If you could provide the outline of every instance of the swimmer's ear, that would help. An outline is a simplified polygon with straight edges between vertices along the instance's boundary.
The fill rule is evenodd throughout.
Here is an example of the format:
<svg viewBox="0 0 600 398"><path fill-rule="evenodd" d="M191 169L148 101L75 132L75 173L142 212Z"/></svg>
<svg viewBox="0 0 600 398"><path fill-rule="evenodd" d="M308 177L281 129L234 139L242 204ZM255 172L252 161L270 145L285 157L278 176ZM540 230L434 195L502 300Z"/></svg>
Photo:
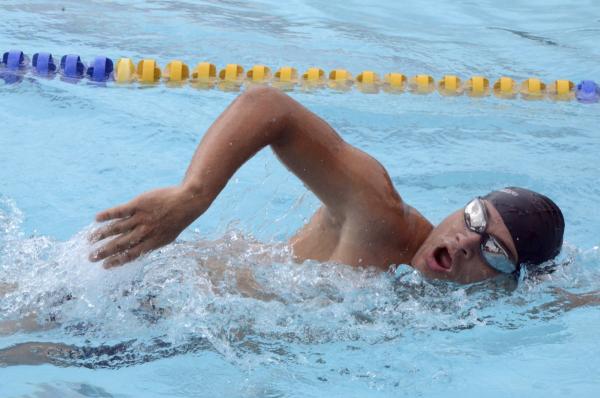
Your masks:
<svg viewBox="0 0 600 398"><path fill-rule="evenodd" d="M101 212L96 215L96 222L102 222L118 218L123 218L130 217L134 212L135 207L133 203L129 201L129 203L122 205L117 206L110 209L105 210Z"/></svg>

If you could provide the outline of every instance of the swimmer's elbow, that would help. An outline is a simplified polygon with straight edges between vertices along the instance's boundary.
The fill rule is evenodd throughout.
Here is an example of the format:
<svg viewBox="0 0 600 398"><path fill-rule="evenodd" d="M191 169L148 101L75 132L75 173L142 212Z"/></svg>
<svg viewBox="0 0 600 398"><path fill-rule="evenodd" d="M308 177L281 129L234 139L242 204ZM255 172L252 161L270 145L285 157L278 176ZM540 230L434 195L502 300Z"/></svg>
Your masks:
<svg viewBox="0 0 600 398"><path fill-rule="evenodd" d="M272 118L282 118L288 116L293 104L293 100L280 90L267 86L256 86L250 88L240 95L240 99L247 107L260 112L261 115L268 116Z"/></svg>
<svg viewBox="0 0 600 398"><path fill-rule="evenodd" d="M269 86L264 86L252 86L250 87L240 95L240 98L256 100L260 100L266 98L275 97L281 95L285 95L281 91Z"/></svg>
<svg viewBox="0 0 600 398"><path fill-rule="evenodd" d="M267 86L256 86L250 88L240 95L239 99L242 103L242 108L252 114L258 124L262 125L264 133L272 134L274 139L278 139L283 135L289 126L290 116L296 104L292 99L280 90Z"/></svg>

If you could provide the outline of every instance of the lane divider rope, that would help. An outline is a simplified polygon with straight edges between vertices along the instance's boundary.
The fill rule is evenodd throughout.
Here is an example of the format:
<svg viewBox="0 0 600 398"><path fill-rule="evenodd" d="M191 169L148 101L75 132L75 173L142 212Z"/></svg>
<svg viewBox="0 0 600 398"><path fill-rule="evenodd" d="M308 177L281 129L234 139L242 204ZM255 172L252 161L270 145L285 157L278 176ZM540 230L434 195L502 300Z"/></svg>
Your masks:
<svg viewBox="0 0 600 398"><path fill-rule="evenodd" d="M583 80L577 84L569 80L559 79L546 84L536 77L519 82L509 77L503 76L492 82L484 76L473 76L465 80L455 75L446 75L437 81L430 75L422 74L409 77L399 72L386 73L382 79L375 71L363 70L355 77L346 69L334 69L327 74L322 68L312 67L300 74L295 67L284 66L273 72L271 68L263 64L254 65L247 72L240 64L228 64L221 69L209 62L200 62L192 69L181 60L172 60L162 70L155 59L142 59L136 64L129 58L121 58L115 63L106 56L95 57L89 64L85 64L79 55L71 54L63 56L58 64L52 54L45 52L35 53L31 59L19 49L3 53L0 63L0 78L8 84L17 83L28 73L45 78L53 78L58 74L63 81L75 83L83 79L100 84L108 83L154 85L164 83L169 86L180 86L186 84L202 89L218 88L229 91L239 90L241 86L251 84L268 84L283 90L292 90L297 86L307 89L329 88L346 92L354 87L365 93L377 93L381 91L392 93L410 92L414 94L430 94L437 91L441 96L457 96L484 97L492 95L504 99L520 98L530 100L552 99L558 101L578 100L583 103L594 103L600 100L600 86L592 80Z"/></svg>

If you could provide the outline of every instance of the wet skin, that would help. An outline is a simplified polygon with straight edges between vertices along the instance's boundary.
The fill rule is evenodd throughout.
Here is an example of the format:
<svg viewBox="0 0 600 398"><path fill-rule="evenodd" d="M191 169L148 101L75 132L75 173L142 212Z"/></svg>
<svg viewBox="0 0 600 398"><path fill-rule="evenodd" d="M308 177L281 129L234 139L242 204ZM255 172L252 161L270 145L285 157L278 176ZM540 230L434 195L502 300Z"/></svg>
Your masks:
<svg viewBox="0 0 600 398"><path fill-rule="evenodd" d="M396 264L410 264L428 277L468 283L495 276L497 272L488 267L478 253L480 236L467 230L462 217L462 209L451 215L436 228L414 208L405 203L395 189L385 168L371 156L345 142L326 122L280 91L266 87L257 87L244 92L220 115L203 137L181 184L145 193L127 203L99 213L96 218L99 222L110 221L92 234L91 239L94 243L111 237L89 256L92 261L102 261L105 268L119 266L172 241L190 224L207 210L235 172L240 167L257 152L267 146L273 150L283 164L303 182L323 203L309 222L289 241L299 262L308 259L337 262L354 266L373 266L385 271ZM496 236L514 252L514 245L496 210L488 206L491 219L488 232Z"/></svg>
<svg viewBox="0 0 600 398"><path fill-rule="evenodd" d="M483 280L499 275L500 273L488 265L482 256L480 248L482 238L481 235L468 229L464 220L464 207L453 213L444 220L432 231L411 260L411 265L427 277L435 279L445 279L463 283L471 283ZM507 248L512 259L518 259L514 242L507 227L504 223L495 207L490 203L484 200L488 216L486 232L496 238Z"/></svg>

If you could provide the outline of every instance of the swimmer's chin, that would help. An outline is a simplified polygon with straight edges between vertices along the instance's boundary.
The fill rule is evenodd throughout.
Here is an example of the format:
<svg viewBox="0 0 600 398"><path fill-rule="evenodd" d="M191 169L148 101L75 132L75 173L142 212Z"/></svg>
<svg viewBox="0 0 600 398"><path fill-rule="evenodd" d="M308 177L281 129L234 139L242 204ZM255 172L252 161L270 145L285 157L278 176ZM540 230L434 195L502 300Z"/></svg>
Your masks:
<svg viewBox="0 0 600 398"><path fill-rule="evenodd" d="M421 262L412 262L408 265L415 270L419 272L420 275L426 279L431 280L451 280L448 270L441 271L437 271L433 270L431 266L429 266L425 260L421 260Z"/></svg>
<svg viewBox="0 0 600 398"><path fill-rule="evenodd" d="M451 268L446 268L439 265L434 256L433 252L427 253L422 249L416 253L412 259L409 264L412 268L418 271L421 275L427 279L431 279L438 280L438 279L447 280L449 279L449 273L451 270Z"/></svg>

